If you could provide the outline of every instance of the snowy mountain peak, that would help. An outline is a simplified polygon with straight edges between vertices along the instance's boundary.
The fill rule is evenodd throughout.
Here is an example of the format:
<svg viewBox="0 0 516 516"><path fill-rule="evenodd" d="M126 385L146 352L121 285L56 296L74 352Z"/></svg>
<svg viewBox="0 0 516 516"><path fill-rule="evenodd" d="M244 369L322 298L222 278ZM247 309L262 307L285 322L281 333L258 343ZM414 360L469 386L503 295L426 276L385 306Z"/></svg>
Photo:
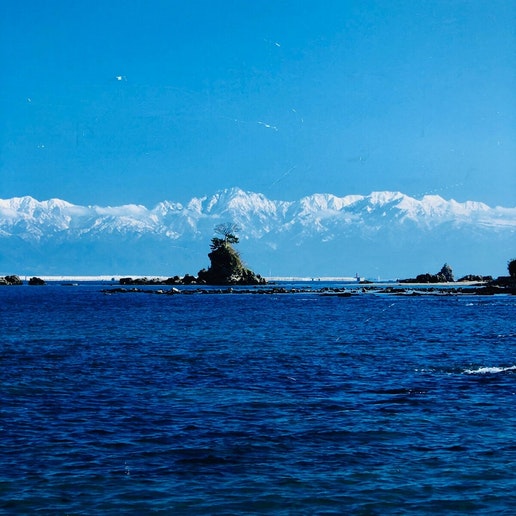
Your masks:
<svg viewBox="0 0 516 516"><path fill-rule="evenodd" d="M147 217L152 213L158 216L177 212L201 213L205 215L264 213L284 213L286 208L300 207L297 213L304 212L356 210L363 211L366 206L375 207L387 207L408 212L416 210L420 213L460 213L465 215L477 212L489 213L499 211L510 215L515 208L491 208L482 202L468 201L461 203L454 200L447 200L437 195L425 195L419 200L399 192L381 191L365 195L349 195L342 197L326 193L318 193L304 197L297 201L270 200L262 193L248 192L236 187L219 191L212 195L191 199L185 207L180 203L166 200L159 203L150 210L143 205L129 204L117 206L80 206L55 198L43 201L39 201L29 196L0 199L0 217L4 218L6 214L32 216L37 218L37 214L64 212L129 217ZM6 222L0 219L0 224Z"/></svg>
<svg viewBox="0 0 516 516"><path fill-rule="evenodd" d="M22 197L16 197L5 200L0 199L0 210L13 210L19 213L23 213L27 215L32 215L37 210L65 210L74 206L73 205L63 200L54 198L43 201L39 201L30 196L24 196Z"/></svg>
<svg viewBox="0 0 516 516"><path fill-rule="evenodd" d="M400 192L382 191L377 191L372 193L367 197L371 204L383 206L387 204L402 200L409 197Z"/></svg>
<svg viewBox="0 0 516 516"><path fill-rule="evenodd" d="M152 212L158 215L166 216L167 214L172 213L179 212L183 210L183 204L176 202L165 201L161 201L153 208Z"/></svg>
<svg viewBox="0 0 516 516"><path fill-rule="evenodd" d="M297 218L301 218L305 227L308 220L318 220L322 216L327 219L348 220L351 215L377 226L376 216L419 222L422 227L427 227L430 221L433 225L446 221L469 219L483 222L492 226L497 222L504 227L513 225L516 208L492 208L481 202L469 201L462 203L435 195L426 195L419 200L398 192L373 192L367 196L359 195L336 196L332 194L319 193L304 197L298 201L285 201L271 200L261 193L247 192L239 188L217 191L214 195L191 199L186 206L172 201L162 201L151 210L142 205L130 204L118 206L77 206L59 199L39 201L29 196L0 200L0 229L8 233L21 220L44 232L51 227L65 229L73 222L75 227L91 226L92 221L104 220L102 227L107 219L118 224L123 220L126 227L132 222L139 228L143 225L159 232L168 231L170 224L179 223L181 218L188 218L188 226L195 226L202 219L221 220L225 218L262 232L264 224L271 231L296 224Z"/></svg>
<svg viewBox="0 0 516 516"><path fill-rule="evenodd" d="M268 270L278 266L283 259L286 274L305 274L309 263L334 268L326 271L326 275L338 275L337 263L357 261L353 268L362 267L376 257L403 250L403 260L417 252L420 260L445 252L443 242L466 249L468 241L476 248L468 250L467 259L481 259L476 249L484 241L489 243L484 254L493 258L493 248L500 247L507 255L504 262L515 254L516 208L492 208L481 202L469 201L462 203L435 195L425 195L419 200L399 192L373 192L368 195L348 195L341 197L332 194L318 193L294 201L272 200L261 193L247 192L239 188L231 188L206 196L193 198L185 204L164 200L151 209L142 205L130 204L119 206L78 206L59 199L39 201L29 196L0 200L0 236L3 252L0 256L0 266L11 258L14 265L42 249L48 250L41 262L56 260L63 253L63 260L70 259L67 249L89 247L88 255L98 251L101 261L127 263L173 261L186 267L187 261L206 254L200 249L213 237L214 226L222 222L233 222L239 225L242 244L257 261L262 260ZM452 262L454 249L443 256L442 261ZM72 263L79 263L86 258L81 251ZM322 270L312 270L310 274L323 274ZM23 242L31 246L25 250Z"/></svg>

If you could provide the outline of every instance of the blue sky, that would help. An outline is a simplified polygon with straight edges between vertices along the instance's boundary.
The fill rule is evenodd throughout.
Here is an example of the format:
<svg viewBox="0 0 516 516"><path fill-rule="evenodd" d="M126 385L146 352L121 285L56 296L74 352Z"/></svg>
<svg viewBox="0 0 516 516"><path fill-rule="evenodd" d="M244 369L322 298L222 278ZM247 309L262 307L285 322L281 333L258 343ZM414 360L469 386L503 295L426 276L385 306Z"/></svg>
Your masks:
<svg viewBox="0 0 516 516"><path fill-rule="evenodd" d="M140 203L151 206L163 199L183 201L235 185L286 201L312 193L367 194L374 190L399 190L417 197L430 192L459 200L480 200L492 205L516 206L516 3L510 0L348 1L268 1L111 1L5 0L0 18L0 198L28 195L41 199L58 197L80 204Z"/></svg>

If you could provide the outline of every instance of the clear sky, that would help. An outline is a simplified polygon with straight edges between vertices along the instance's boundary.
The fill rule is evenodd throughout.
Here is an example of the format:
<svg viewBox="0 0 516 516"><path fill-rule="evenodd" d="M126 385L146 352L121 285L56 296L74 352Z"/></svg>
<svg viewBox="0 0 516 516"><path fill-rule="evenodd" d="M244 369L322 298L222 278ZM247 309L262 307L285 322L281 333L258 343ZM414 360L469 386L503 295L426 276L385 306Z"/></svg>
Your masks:
<svg viewBox="0 0 516 516"><path fill-rule="evenodd" d="M290 200L312 193L367 194L374 190L398 190L414 196L433 193L461 201L480 200L492 205L516 206L516 2L512 0L217 0L123 0L2 0L0 20L0 198L31 195L39 199L58 197L79 204L143 203L149 207L164 199L182 201L232 186L263 193L272 198Z"/></svg>

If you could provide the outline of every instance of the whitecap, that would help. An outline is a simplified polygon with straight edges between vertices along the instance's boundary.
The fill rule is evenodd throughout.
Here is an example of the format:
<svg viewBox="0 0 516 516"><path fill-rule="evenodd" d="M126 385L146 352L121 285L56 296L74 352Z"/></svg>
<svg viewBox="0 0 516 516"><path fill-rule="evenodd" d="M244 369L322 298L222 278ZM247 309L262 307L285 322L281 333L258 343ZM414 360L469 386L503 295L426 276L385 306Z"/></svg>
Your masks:
<svg viewBox="0 0 516 516"><path fill-rule="evenodd" d="M506 367L481 367L477 369L468 369L464 371L467 374L494 374L509 371L516 370L516 365L512 366Z"/></svg>

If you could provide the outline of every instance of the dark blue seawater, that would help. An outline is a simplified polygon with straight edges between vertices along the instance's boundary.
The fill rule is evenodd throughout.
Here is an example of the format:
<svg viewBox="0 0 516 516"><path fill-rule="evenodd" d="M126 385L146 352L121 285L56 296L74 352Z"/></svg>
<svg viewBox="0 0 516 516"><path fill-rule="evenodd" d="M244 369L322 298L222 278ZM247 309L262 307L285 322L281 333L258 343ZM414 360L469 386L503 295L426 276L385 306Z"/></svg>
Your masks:
<svg viewBox="0 0 516 516"><path fill-rule="evenodd" d="M398 296L365 294L346 298L309 294L204 294L164 296L149 294L103 294L101 285L0 287L0 514L435 514L515 514L516 498L516 297L507 296Z"/></svg>

